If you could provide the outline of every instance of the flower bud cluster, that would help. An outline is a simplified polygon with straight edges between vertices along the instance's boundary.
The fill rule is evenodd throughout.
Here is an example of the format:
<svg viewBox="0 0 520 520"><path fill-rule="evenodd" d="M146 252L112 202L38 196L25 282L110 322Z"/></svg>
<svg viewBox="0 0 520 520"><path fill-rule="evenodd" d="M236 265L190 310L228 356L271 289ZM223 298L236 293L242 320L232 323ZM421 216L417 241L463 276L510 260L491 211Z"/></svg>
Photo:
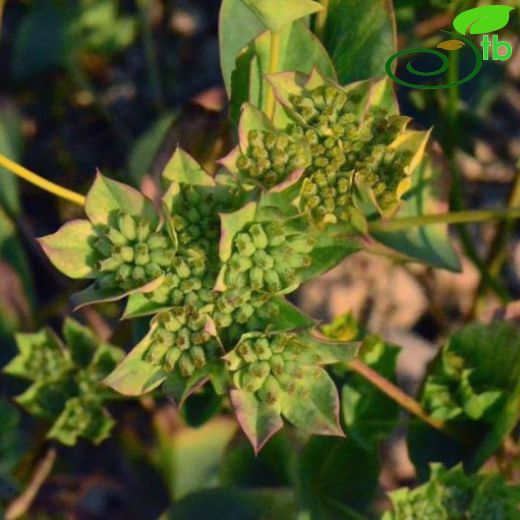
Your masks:
<svg viewBox="0 0 520 520"><path fill-rule="evenodd" d="M227 368L232 374L234 384L238 389L250 393L256 393L261 400L272 405L278 404L283 392L291 394L297 390L297 382L303 378L304 374L301 365L298 361L298 357L306 347L301 343L295 340L294 336L290 334L278 334L270 336L262 333L245 336L234 349L225 356ZM299 389L305 392L305 387Z"/></svg>
<svg viewBox="0 0 520 520"><path fill-rule="evenodd" d="M161 276L169 267L175 255L175 251L172 242L164 231L154 231L150 222L143 218L136 217L122 212L117 217L115 225L106 227L98 237L93 244L101 258L98 264L98 271L102 274L97 283L103 288L118 288L127 290L141 286Z"/></svg>
<svg viewBox="0 0 520 520"><path fill-rule="evenodd" d="M383 209L395 203L397 187L405 175L404 169L407 155L388 150L388 146L399 134L402 124L402 117L388 115L384 109L373 109L365 115L360 115L359 97L332 86L323 86L290 98L294 111L303 121L304 125L293 125L288 131L293 137L305 139L311 149L312 162L306 171L306 177L301 194L301 205L315 220L333 222L337 219L349 220L348 208L352 205L354 183L360 182L365 186L372 188L378 203Z"/></svg>
<svg viewBox="0 0 520 520"><path fill-rule="evenodd" d="M216 200L214 194L208 192L202 187L180 184L180 192L175 203L175 213L172 217L174 228L181 246L187 246L196 245L203 248L206 252L210 252L218 241L220 236L220 227L218 215L218 205Z"/></svg>
<svg viewBox="0 0 520 520"><path fill-rule="evenodd" d="M314 240L305 234L288 231L279 223L274 221L267 223L255 223L234 237L233 253L227 264L225 279L226 286L231 289L250 288L257 291L263 291L271 293L277 293L297 282L297 270L310 266L311 260L310 254L314 246Z"/></svg>
<svg viewBox="0 0 520 520"><path fill-rule="evenodd" d="M293 141L288 135L278 132L251 130L248 135L248 142L249 146L246 152L237 159L237 166L242 176L256 181L266 188L270 188L282 182L293 172L306 166L307 162L307 155L304 145Z"/></svg>
<svg viewBox="0 0 520 520"><path fill-rule="evenodd" d="M208 315L192 307L181 308L177 307L157 315L156 322L157 326L153 331L151 337L151 343L145 354L145 360L162 366L166 372L171 372L177 368L182 377L190 377L194 371L206 366L207 360L215 357L218 349L218 344L214 336L208 330Z"/></svg>
<svg viewBox="0 0 520 520"><path fill-rule="evenodd" d="M278 306L272 301L268 295L257 293L249 289L231 289L222 293L216 300L213 318L217 326L222 329L229 328L237 324L241 330L242 326L246 325L248 330L256 330L257 327L264 325L266 321L272 320L278 316L279 312Z"/></svg>
<svg viewBox="0 0 520 520"><path fill-rule="evenodd" d="M190 305L196 308L200 308L214 301L213 287L215 278L211 271L213 270L208 261L208 256L201 246L195 245L184 249L174 258L162 284L155 291L145 294L146 298L159 305L176 306Z"/></svg>

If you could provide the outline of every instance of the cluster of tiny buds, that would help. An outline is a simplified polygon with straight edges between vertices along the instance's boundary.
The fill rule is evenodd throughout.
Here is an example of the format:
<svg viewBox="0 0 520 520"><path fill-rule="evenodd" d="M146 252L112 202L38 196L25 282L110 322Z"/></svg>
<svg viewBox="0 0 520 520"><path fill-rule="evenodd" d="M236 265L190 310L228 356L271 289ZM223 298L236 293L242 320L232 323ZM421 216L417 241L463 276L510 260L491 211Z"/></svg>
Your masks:
<svg viewBox="0 0 520 520"><path fill-rule="evenodd" d="M198 307L211 303L214 299L212 288L214 284L214 279L208 268L208 258L206 253L199 245L184 248L174 257L161 285L155 291L144 294L152 302L162 305L179 306L191 304Z"/></svg>
<svg viewBox="0 0 520 520"><path fill-rule="evenodd" d="M69 359L65 358L62 351L53 345L45 344L38 348L32 348L30 356L24 358L25 364L25 368L27 372L37 374L42 378L55 375L70 365Z"/></svg>
<svg viewBox="0 0 520 520"><path fill-rule="evenodd" d="M297 390L304 395L307 387L297 384L305 375L299 362L297 357L307 348L290 334L280 334L270 335L259 333L247 338L243 338L235 348L225 356L227 368L233 375L233 383L238 389L250 393L257 393L258 397L269 404L275 404L279 402L283 392L291 394Z"/></svg>
<svg viewBox="0 0 520 520"><path fill-rule="evenodd" d="M150 222L143 218L137 217L122 212L117 216L115 225L106 226L93 244L101 258L98 264L98 270L101 275L98 280L98 285L103 288L118 288L126 290L140 286L162 275L172 262L175 252L171 241L164 231L153 231Z"/></svg>
<svg viewBox="0 0 520 520"><path fill-rule="evenodd" d="M235 324L239 325L247 325L248 330L254 330L259 326L272 319L276 318L279 314L279 308L274 302L270 301L269 296L255 293L249 289L231 289L222 293L215 302L215 310L212 316L218 328L227 328L231 327Z"/></svg>
<svg viewBox="0 0 520 520"><path fill-rule="evenodd" d="M178 237L179 244L186 246L195 243L204 248L207 252L218 241L220 234L217 203L213 194L204 192L204 188L181 184L179 196L175 209L175 213L172 217L173 225Z"/></svg>
<svg viewBox="0 0 520 520"><path fill-rule="evenodd" d="M60 427L63 430L73 432L84 431L88 429L92 421L92 407L81 405L74 406L69 406L63 422L61 422Z"/></svg>
<svg viewBox="0 0 520 520"><path fill-rule="evenodd" d="M255 223L242 232L237 234L234 240L233 254L227 263L225 282L228 288L232 289L249 287L254 290L275 293L289 287L297 281L297 270L310 266L311 262L310 254L315 244L313 239L302 233L289 232L279 223L274 221L267 223Z"/></svg>
<svg viewBox="0 0 520 520"><path fill-rule="evenodd" d="M212 334L207 330L208 316L204 313L191 307L181 308L177 307L158 315L156 319L156 327L151 336L151 342L145 354L145 359L152 363L161 365L167 373L177 369L183 377L189 377L194 371L204 367L209 357L214 357L218 348L218 343Z"/></svg>
<svg viewBox="0 0 520 520"><path fill-rule="evenodd" d="M289 134L308 143L311 151L311 164L306 171L306 177L301 194L301 207L316 221L334 222L338 219L348 221L351 215L347 208L352 206L352 187L358 181L371 189L380 207L384 209L391 207L397 202L396 190L404 175L409 154L390 150L387 146L398 136L403 124L401 116L389 115L383 108L373 108L363 115L357 106L360 97L331 86L323 86L290 98L294 109L306 125L291 125L288 130Z"/></svg>
<svg viewBox="0 0 520 520"><path fill-rule="evenodd" d="M269 131L251 130L248 135L248 150L237 158L237 166L242 176L256 181L266 188L270 188L284 181L291 173L306 166L308 158L305 147L301 142L295 142L287 135L282 133Z"/></svg>

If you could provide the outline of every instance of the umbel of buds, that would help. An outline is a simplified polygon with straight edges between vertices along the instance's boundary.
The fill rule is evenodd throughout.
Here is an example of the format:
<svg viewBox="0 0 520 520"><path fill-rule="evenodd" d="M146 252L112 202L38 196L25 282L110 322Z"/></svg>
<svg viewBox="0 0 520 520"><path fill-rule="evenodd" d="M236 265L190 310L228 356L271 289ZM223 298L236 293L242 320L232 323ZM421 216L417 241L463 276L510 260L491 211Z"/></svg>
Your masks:
<svg viewBox="0 0 520 520"><path fill-rule="evenodd" d="M218 344L208 327L209 320L207 315L191 307L175 308L159 314L156 319L156 327L151 336L151 342L145 354L145 359L153 364L162 366L167 373L177 369L183 378L191 376L195 371L205 366L208 359L215 359L218 348Z"/></svg>
<svg viewBox="0 0 520 520"><path fill-rule="evenodd" d="M284 391L290 394L296 391L296 382L304 377L302 366L297 362L297 358L305 347L302 343L298 342L293 334L281 334L269 335L262 333L246 335L232 351L225 356L227 368L232 373L233 383L238 389L250 393L255 393L260 399L269 404L278 404Z"/></svg>
<svg viewBox="0 0 520 520"><path fill-rule="evenodd" d="M302 143L296 142L287 135L279 132L255 130L251 130L248 135L248 150L237 158L237 166L241 175L252 180L256 181L266 188L270 188L282 182L294 171L304 168L307 163L307 156L305 147Z"/></svg>
<svg viewBox="0 0 520 520"><path fill-rule="evenodd" d="M220 232L217 203L213 194L208 192L204 192L204 188L190 185L180 184L180 192L176 199L175 206L175 213L172 217L173 226L177 234L179 244L185 246L194 244L202 248L206 251L210 251L211 247L215 245L220 236Z"/></svg>
<svg viewBox="0 0 520 520"><path fill-rule="evenodd" d="M117 288L127 290L144 285L148 282L157 278L166 272L174 257L175 252L171 241L164 231L153 231L151 223L143 218L137 217L121 212L116 219L116 224L104 228L93 244L100 256L98 270L102 275L98 280L99 286L103 288Z"/></svg>
<svg viewBox="0 0 520 520"><path fill-rule="evenodd" d="M279 309L277 305L271 301L268 295L260 294L249 289L231 289L224 292L217 299L215 305L215 312L212 314L216 324L219 328L229 328L235 324L242 325L247 325L247 330L256 330L257 327L263 325L267 321L277 317L279 313Z"/></svg>
<svg viewBox="0 0 520 520"><path fill-rule="evenodd" d="M226 287L233 289L251 288L256 291L263 291L271 293L276 293L288 288L297 282L297 271L310 266L311 262L310 254L314 246L314 240L307 235L285 229L280 223L274 221L267 223L254 223L234 237L233 253L227 264L225 279Z"/></svg>
<svg viewBox="0 0 520 520"><path fill-rule="evenodd" d="M213 301L214 297L212 290L214 283L214 277L210 272L208 264L208 257L201 245L193 245L183 249L182 253L174 257L162 284L155 291L145 294L148 299L157 304L175 306L191 305L197 307L201 307Z"/></svg>
<svg viewBox="0 0 520 520"><path fill-rule="evenodd" d="M321 86L290 97L294 113L304 123L291 126L288 131L292 136L307 141L311 151L311 164L306 170L306 179L301 190L301 206L314 220L334 222L338 219L345 221L349 219L349 209L353 202L353 191L356 185L362 189L370 188L379 207L385 210L395 204L397 187L405 175L405 168L409 155L388 148L398 135L403 124L403 117L390 115L382 108L373 109L360 116L359 97L332 86Z"/></svg>

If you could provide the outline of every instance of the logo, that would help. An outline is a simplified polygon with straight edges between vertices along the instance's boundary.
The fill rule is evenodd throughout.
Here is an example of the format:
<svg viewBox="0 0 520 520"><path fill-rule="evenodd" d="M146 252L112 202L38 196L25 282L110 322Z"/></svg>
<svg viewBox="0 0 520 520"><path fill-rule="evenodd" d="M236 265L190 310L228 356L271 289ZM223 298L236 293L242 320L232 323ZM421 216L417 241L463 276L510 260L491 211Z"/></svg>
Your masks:
<svg viewBox="0 0 520 520"><path fill-rule="evenodd" d="M509 21L510 13L514 8L507 6L488 5L470 9L459 14L453 21L453 26L457 33L445 31L451 38L438 44L436 49L419 48L403 50L394 54L387 60L385 68L388 75L393 81L404 86L419 89L441 89L459 86L471 80L480 72L484 61L492 60L499 61L506 61L511 57L513 52L512 45L506 41L500 41L497 34L488 34L504 28ZM474 68L462 78L442 84L411 83L396 76L392 67L394 62L404 56L420 54L430 54L440 60L440 64L436 69L429 71L420 70L415 67L412 60L407 63L406 70L412 75L422 78L430 78L438 76L448 70L450 64L449 55L441 51L456 52L466 47L471 50L474 56ZM483 35L479 46L469 39L468 35Z"/></svg>

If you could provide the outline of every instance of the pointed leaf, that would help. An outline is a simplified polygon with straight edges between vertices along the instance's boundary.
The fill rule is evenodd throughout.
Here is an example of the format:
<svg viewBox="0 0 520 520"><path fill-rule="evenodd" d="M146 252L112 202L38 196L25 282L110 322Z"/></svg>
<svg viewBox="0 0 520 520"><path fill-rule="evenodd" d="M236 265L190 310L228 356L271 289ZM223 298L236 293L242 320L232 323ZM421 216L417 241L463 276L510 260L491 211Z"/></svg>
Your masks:
<svg viewBox="0 0 520 520"><path fill-rule="evenodd" d="M252 130L269 131L275 130L274 129L273 125L264 113L249 103L246 103L242 109L239 126L239 137L241 150L245 153L249 146L249 134Z"/></svg>
<svg viewBox="0 0 520 520"><path fill-rule="evenodd" d="M90 222L86 220L74 220L61 227L56 233L42 237L38 240L42 248L47 256L56 268L71 278L79 279L93 277L97 260L95 252L90 243L96 236L94 228Z"/></svg>
<svg viewBox="0 0 520 520"><path fill-rule="evenodd" d="M331 57L336 69L340 83L345 84L368 78L385 76L385 64L389 56L397 50L397 41L395 25L395 16L392 4L389 0L328 0L326 19L323 29L323 42Z"/></svg>
<svg viewBox="0 0 520 520"><path fill-rule="evenodd" d="M231 401L239 423L252 445L255 453L258 453L270 438L283 427L283 422L278 411L274 407L259 400L252 394L237 390L231 390L230 395Z"/></svg>
<svg viewBox="0 0 520 520"><path fill-rule="evenodd" d="M280 5L279 0L242 0L253 12L266 27L272 31L279 32L285 25L319 11L323 8L320 4L311 0L284 0L283 9L280 9Z"/></svg>
<svg viewBox="0 0 520 520"><path fill-rule="evenodd" d="M454 19L453 24L454 28L462 35L469 34L482 34L499 31L509 23L510 12L515 8L504 5L486 5L467 10L461 13Z"/></svg>
<svg viewBox="0 0 520 520"><path fill-rule="evenodd" d="M162 174L163 178L170 182L183 183L191 185L213 187L215 183L213 179L192 156L178 147L173 156L167 164Z"/></svg>
<svg viewBox="0 0 520 520"><path fill-rule="evenodd" d="M221 237L219 247L219 253L220 259L224 262L230 258L232 251L232 246L235 235L241 231L246 224L252 222L255 217L257 206L255 202L250 202L236 212L230 213L220 213L221 227Z"/></svg>
<svg viewBox="0 0 520 520"><path fill-rule="evenodd" d="M137 358L125 359L103 382L119 393L128 396L139 396L150 392L163 383L167 377L167 373L163 371L161 367L149 363Z"/></svg>
<svg viewBox="0 0 520 520"><path fill-rule="evenodd" d="M359 343L355 342L347 342L332 340L320 335L317 331L311 332L305 331L298 335L298 340L310 347L308 354L303 354L300 358L303 364L307 361L312 365L324 365L338 363L347 363L356 357L359 347Z"/></svg>
<svg viewBox="0 0 520 520"><path fill-rule="evenodd" d="M134 216L141 216L147 219L155 226L158 224L158 214L152 202L145 198L140 192L129 186L104 176L99 171L94 182L87 196L85 206L85 211L92 223L106 225L114 222L114 218L118 212L122 211Z"/></svg>
<svg viewBox="0 0 520 520"><path fill-rule="evenodd" d="M63 325L63 338L71 354L74 364L83 367L88 366L92 360L97 348L98 341L90 329L81 325L71 318L66 318Z"/></svg>
<svg viewBox="0 0 520 520"><path fill-rule="evenodd" d="M304 375L301 381L296 382L297 390L292 394L284 394L282 401L282 414L298 428L305 432L312 434L340 436L345 436L339 424L339 400L338 393L333 381L324 369L317 367L307 367L303 369ZM298 389L303 389L303 393L299 396Z"/></svg>

